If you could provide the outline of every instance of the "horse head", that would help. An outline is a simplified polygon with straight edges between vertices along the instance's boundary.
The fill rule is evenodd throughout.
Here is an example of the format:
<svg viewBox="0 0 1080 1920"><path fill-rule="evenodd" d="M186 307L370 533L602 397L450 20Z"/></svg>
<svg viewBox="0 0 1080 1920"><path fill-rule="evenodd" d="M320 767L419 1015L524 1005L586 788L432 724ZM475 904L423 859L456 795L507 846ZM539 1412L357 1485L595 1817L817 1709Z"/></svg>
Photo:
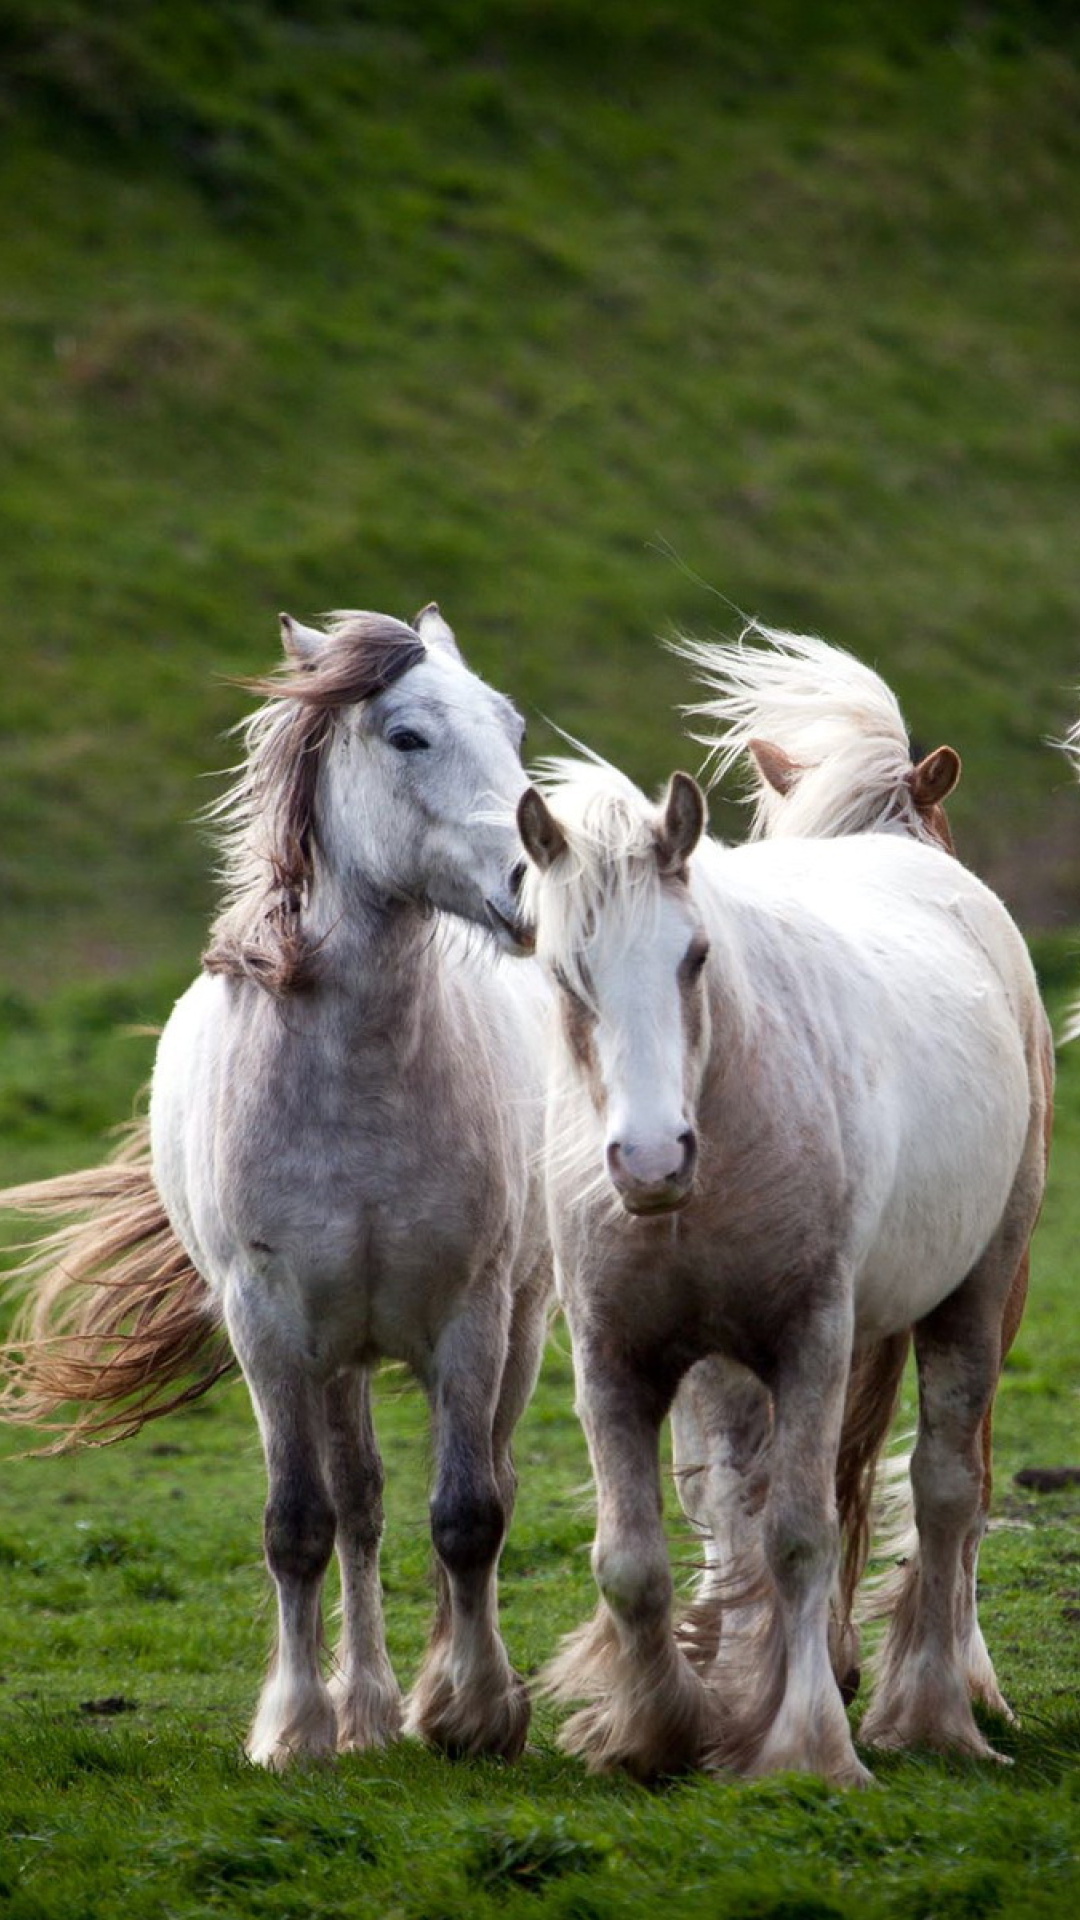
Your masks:
<svg viewBox="0 0 1080 1920"><path fill-rule="evenodd" d="M557 981L566 1051L589 1094L603 1128L603 1167L628 1214L666 1214L684 1206L692 1194L698 1151L694 1116L700 1077L708 1046L708 1010L703 980L709 944L690 886L689 861L705 827L706 809L702 791L690 776L676 772L658 809L609 769L591 768L553 794L555 810L535 787L519 802L518 823L530 865L523 891L523 906L536 923L537 951Z"/></svg>
<svg viewBox="0 0 1080 1920"><path fill-rule="evenodd" d="M510 702L469 671L439 610L432 603L410 624L373 612L334 615L325 633L281 615L285 662L278 673L246 684L268 698L245 725L246 761L233 788L209 812L222 831L226 900L204 962L210 970L249 976L279 995L307 984L326 941L357 907L439 909L485 927L505 951L531 952L532 940L516 902L523 870L514 807L527 783L519 754L525 726Z"/></svg>

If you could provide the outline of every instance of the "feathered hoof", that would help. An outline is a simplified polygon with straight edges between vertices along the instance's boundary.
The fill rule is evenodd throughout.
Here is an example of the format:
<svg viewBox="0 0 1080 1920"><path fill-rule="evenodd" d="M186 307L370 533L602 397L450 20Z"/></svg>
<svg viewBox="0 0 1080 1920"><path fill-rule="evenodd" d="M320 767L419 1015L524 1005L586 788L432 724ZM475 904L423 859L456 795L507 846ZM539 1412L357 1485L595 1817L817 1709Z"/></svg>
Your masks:
<svg viewBox="0 0 1080 1920"><path fill-rule="evenodd" d="M583 1760L591 1772L623 1771L645 1784L700 1768L715 1735L713 1702L698 1677L675 1648L662 1673L646 1673L623 1679L606 1697L594 1701L569 1718L559 1737L561 1747Z"/></svg>
<svg viewBox="0 0 1080 1920"><path fill-rule="evenodd" d="M925 1749L943 1754L954 1754L1005 1766L1013 1764L1010 1759L996 1751L977 1726L969 1710L958 1708L948 1712L915 1703L891 1705L884 1701L880 1707L874 1702L865 1716L859 1731L860 1744L882 1751Z"/></svg>
<svg viewBox="0 0 1080 1920"><path fill-rule="evenodd" d="M481 1685L455 1690L445 1668L429 1675L421 1674L406 1705L404 1733L418 1738L454 1759L488 1755L514 1761L524 1750L532 1709L524 1681L509 1667L503 1679L486 1688Z"/></svg>
<svg viewBox="0 0 1080 1920"><path fill-rule="evenodd" d="M602 1699L616 1684L619 1665L619 1642L614 1621L606 1606L601 1606L587 1622L564 1637L557 1652L536 1677L533 1690L540 1696L562 1704Z"/></svg>
<svg viewBox="0 0 1080 1920"><path fill-rule="evenodd" d="M773 1743L767 1739L757 1757L746 1770L747 1777L760 1778L791 1772L810 1774L840 1788L867 1788L876 1785L874 1776L856 1755L850 1741L832 1743L825 1749L817 1741Z"/></svg>
<svg viewBox="0 0 1080 1920"><path fill-rule="evenodd" d="M387 1746L400 1738L403 1730L403 1700L394 1680L378 1680L367 1674L352 1682L342 1675L330 1680L330 1692L336 1716L338 1752L359 1751Z"/></svg>
<svg viewBox="0 0 1080 1920"><path fill-rule="evenodd" d="M703 1673L712 1668L720 1651L723 1615L721 1604L709 1596L703 1596L691 1602L675 1625L675 1638L678 1648L696 1672Z"/></svg>
<svg viewBox="0 0 1080 1920"><path fill-rule="evenodd" d="M1003 1696L988 1657L983 1661L965 1669L970 1700L983 1706L1006 1724L1012 1726L1018 1726L1020 1721Z"/></svg>
<svg viewBox="0 0 1080 1920"><path fill-rule="evenodd" d="M246 1746L247 1756L252 1763L276 1772L304 1763L327 1763L333 1759L337 1750L337 1721L328 1693L323 1689L318 1693L313 1692L302 1700L283 1702L273 1694L261 1703Z"/></svg>

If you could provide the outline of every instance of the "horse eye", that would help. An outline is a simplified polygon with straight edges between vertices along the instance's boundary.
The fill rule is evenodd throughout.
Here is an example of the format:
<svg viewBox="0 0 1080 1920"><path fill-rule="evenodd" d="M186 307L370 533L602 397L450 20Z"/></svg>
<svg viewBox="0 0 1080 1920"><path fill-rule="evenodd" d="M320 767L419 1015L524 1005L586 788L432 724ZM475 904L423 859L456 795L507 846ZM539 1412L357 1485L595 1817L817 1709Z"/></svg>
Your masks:
<svg viewBox="0 0 1080 1920"><path fill-rule="evenodd" d="M430 743L424 738L414 731L406 728L392 730L387 736L388 743L398 751L405 753L427 750Z"/></svg>
<svg viewBox="0 0 1080 1920"><path fill-rule="evenodd" d="M692 942L683 961L684 977L690 982L696 981L700 976L705 966L710 951L708 939L701 938Z"/></svg>

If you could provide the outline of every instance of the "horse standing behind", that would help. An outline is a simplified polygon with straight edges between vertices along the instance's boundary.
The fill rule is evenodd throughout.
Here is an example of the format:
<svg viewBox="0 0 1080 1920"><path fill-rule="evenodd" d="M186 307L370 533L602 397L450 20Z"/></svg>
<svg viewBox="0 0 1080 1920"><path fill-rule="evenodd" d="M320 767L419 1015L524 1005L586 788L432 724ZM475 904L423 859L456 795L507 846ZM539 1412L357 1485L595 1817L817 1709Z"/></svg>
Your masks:
<svg viewBox="0 0 1080 1920"><path fill-rule="evenodd" d="M217 1332L222 1323L248 1383L268 1464L265 1555L278 1592L279 1640L248 1742L250 1757L266 1765L389 1741L403 1729L402 1703L386 1650L378 1569L383 1477L369 1410L369 1370L383 1356L408 1363L430 1396L437 1457L431 1516L438 1585L434 1632L403 1726L450 1752L518 1753L525 1739L529 1705L497 1631L496 1570L515 1490L510 1436L536 1379L551 1264L536 1177L544 984L535 965L495 954L524 947L516 900L521 858L512 809L524 786L519 715L468 670L435 606L409 626L375 613L339 615L326 635L282 619L287 660L246 729L247 764L215 815L224 832L226 893L200 976L174 1009L157 1050L149 1124L114 1165L1 1195L4 1204L44 1216L85 1215L48 1239L25 1269L33 1290L15 1345L3 1412L30 1423L53 1417L71 1399L89 1402L66 1436L120 1435L204 1390L228 1363ZM336 1542L342 1577L343 1626L329 1689L320 1670L320 1587ZM492 940L458 931L462 920L485 926Z"/></svg>
<svg viewBox="0 0 1080 1920"><path fill-rule="evenodd" d="M621 1763L645 1777L710 1760L759 1773L799 1767L843 1783L864 1782L829 1659L828 1619L841 1553L835 1487L852 1347L914 1333L920 1373L919 1433L912 1464L920 1558L902 1614L891 1623L870 1733L880 1745L932 1743L983 1755L958 1628L965 1556L982 1531L981 1430L998 1375L1002 1310L1041 1201L1051 1062L1047 1027L1024 943L999 901L945 854L901 836L768 840L727 852L703 837L704 799L693 780L676 774L658 811L613 769L564 767L557 787L524 795L518 816L531 864L522 903L537 925L538 951L559 985L561 1035L549 1098L549 1205L560 1290L572 1331L579 1406L596 1476L598 1615L556 1658L548 1678L556 1696L590 1703L565 1728L565 1742L597 1767ZM707 1686L676 1645L658 1472L658 1429L689 1369L714 1352L752 1373L771 1395L772 1428L759 1529L764 1551L764 1633L743 1687Z"/></svg>
<svg viewBox="0 0 1080 1920"><path fill-rule="evenodd" d="M735 644L682 639L673 649L694 667L707 696L688 708L698 742L708 747L710 784L742 761L749 765L753 810L750 838L825 837L864 832L898 833L955 852L944 804L960 778L960 757L947 745L915 760L897 698L876 672L844 651L811 636L780 632L753 622ZM707 1664L719 1654L717 1597L731 1565L746 1551L760 1494L761 1457L768 1430L768 1409L758 1382L715 1357L693 1369L677 1395L672 1425L680 1498L704 1537L707 1564L696 1602L685 1622L685 1644ZM864 1487L895 1411L910 1339L907 1330L888 1340L855 1347L841 1447L838 1494L845 1531L845 1558L834 1628L834 1666L848 1696L858 1689L858 1639L851 1612L870 1542L854 1516L865 1509ZM960 1632L972 1696L1011 1720L976 1617L977 1540L965 1546L965 1584ZM1027 1297L1031 1253L1025 1246L1004 1306L1001 1334L1002 1363L1018 1331ZM898 1579L887 1581L875 1597L874 1612L905 1606L918 1576L913 1543ZM984 1527L992 1494L992 1407L987 1408L982 1431ZM737 1648L738 1631L728 1630L728 1652ZM1046 1151L1052 1114L1048 1106Z"/></svg>

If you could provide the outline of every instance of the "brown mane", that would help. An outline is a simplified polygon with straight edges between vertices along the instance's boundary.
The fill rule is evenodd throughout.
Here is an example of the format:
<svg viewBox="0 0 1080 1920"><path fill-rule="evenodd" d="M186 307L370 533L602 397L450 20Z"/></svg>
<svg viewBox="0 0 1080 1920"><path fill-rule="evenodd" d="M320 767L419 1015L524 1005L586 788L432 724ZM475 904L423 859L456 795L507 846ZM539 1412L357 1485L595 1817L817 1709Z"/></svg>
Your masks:
<svg viewBox="0 0 1080 1920"><path fill-rule="evenodd" d="M322 753L336 713L382 693L425 657L426 648L414 629L387 616L365 612L344 614L336 618L321 649L310 658L293 652L277 672L240 683L267 701L241 728L247 757L235 785L206 815L221 828L225 901L213 925L202 963L205 971L252 981L277 998L310 986L319 943L304 926L304 910L313 877L316 836L315 798Z"/></svg>

